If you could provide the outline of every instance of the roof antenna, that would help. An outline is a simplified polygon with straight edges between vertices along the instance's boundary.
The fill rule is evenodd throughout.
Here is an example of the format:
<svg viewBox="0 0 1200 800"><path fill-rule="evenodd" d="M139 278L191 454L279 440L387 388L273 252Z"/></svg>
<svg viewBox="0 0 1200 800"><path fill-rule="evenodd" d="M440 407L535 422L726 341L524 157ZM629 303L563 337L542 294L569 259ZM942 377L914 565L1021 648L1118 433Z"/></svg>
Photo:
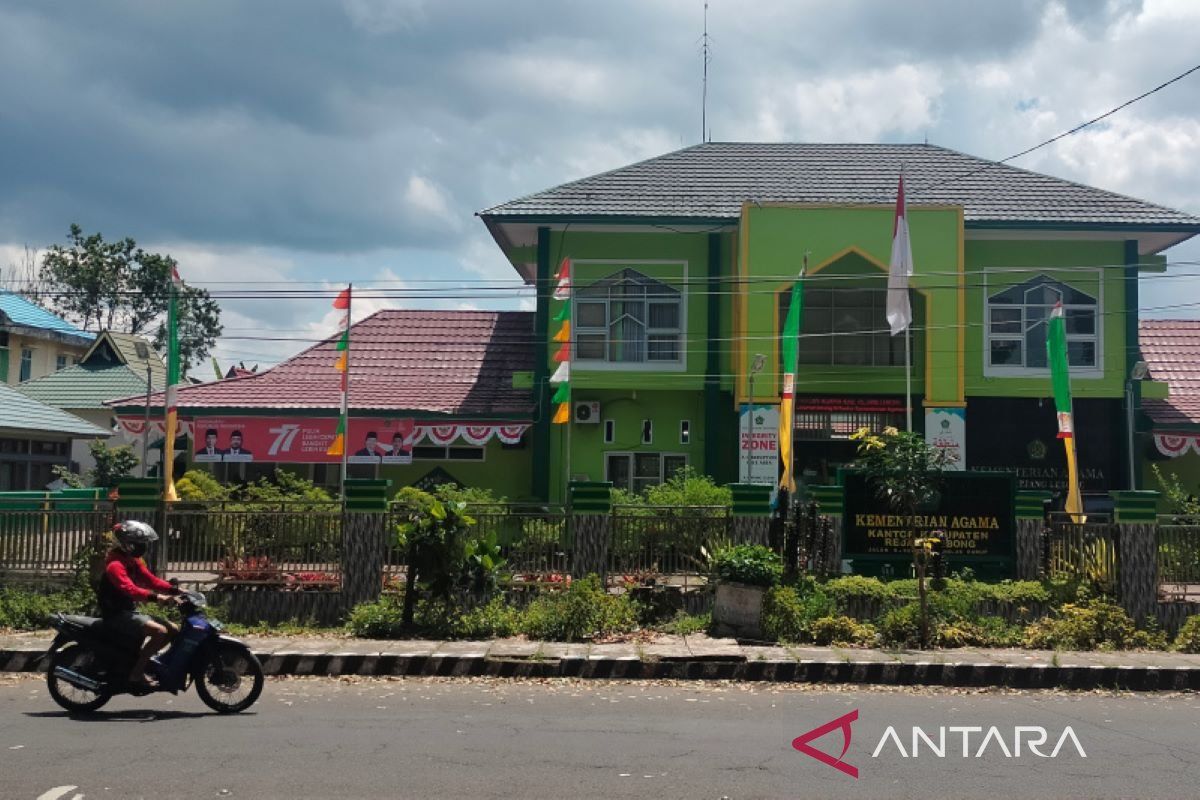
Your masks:
<svg viewBox="0 0 1200 800"><path fill-rule="evenodd" d="M707 15L709 4L708 0L704 1L703 8L702 59L702 133L701 139L702 143L707 140L711 142L711 134L708 129L706 119L707 85L708 66L711 60L710 49L710 38L707 32Z"/></svg>

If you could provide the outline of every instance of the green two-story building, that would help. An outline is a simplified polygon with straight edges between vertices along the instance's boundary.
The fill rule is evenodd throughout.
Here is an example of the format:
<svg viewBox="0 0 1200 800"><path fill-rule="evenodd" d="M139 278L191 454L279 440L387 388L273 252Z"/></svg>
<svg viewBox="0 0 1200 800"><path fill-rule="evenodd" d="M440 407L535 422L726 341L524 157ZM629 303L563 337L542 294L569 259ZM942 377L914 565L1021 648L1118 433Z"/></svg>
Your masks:
<svg viewBox="0 0 1200 800"><path fill-rule="evenodd" d="M1140 200L928 145L781 144L705 143L498 205L478 214L523 279L537 288L530 495L559 500L569 479L607 480L635 490L662 481L685 463L721 481L774 482L780 382L779 333L792 283L807 263L795 417L797 471L804 483L827 484L855 452L849 435L858 428L904 427L911 396L914 429L956 454L959 469L1015 471L1022 487L1058 491L1066 484L1045 354L1046 320L1056 302L1064 304L1084 491L1094 493L1130 487L1139 472L1130 446L1142 385L1129 380L1138 357L1138 274L1164 268L1161 251L1200 232L1200 218ZM897 182L904 171L914 260L911 370L906 370L905 335L891 336L884 316ZM570 303L572 422L552 426L551 377L562 303ZM563 259L570 263L569 299L554 299L555 276Z"/></svg>

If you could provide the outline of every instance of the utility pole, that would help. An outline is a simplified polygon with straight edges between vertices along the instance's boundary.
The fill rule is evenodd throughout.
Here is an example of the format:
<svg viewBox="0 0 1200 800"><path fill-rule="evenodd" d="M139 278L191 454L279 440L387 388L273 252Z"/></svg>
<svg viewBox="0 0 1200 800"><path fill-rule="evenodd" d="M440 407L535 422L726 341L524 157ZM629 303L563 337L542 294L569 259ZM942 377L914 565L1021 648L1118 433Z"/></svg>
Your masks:
<svg viewBox="0 0 1200 800"><path fill-rule="evenodd" d="M707 31L707 14L709 5L708 0L705 0L703 9L702 60L702 128L701 143L707 141L709 137L706 118L707 88L707 80L708 66L711 59L710 50L710 40Z"/></svg>

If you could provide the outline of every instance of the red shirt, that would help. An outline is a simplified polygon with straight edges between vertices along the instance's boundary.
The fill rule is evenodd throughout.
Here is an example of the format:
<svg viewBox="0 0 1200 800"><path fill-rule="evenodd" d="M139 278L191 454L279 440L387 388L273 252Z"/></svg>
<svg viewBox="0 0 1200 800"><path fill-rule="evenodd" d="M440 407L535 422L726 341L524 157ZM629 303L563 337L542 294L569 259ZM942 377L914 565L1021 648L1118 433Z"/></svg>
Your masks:
<svg viewBox="0 0 1200 800"><path fill-rule="evenodd" d="M127 599L134 602L140 602L148 600L158 593L171 593L175 590L171 584L155 576L147 567L144 560L116 550L109 553L105 569L105 577L110 586Z"/></svg>

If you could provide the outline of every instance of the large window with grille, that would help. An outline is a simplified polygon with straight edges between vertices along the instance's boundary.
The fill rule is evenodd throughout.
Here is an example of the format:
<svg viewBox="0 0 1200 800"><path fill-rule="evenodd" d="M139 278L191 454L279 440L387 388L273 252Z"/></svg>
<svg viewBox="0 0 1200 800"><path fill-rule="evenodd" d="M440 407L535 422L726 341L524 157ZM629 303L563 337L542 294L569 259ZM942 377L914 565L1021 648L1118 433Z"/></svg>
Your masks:
<svg viewBox="0 0 1200 800"><path fill-rule="evenodd" d="M841 287L837 286L816 288L811 286L804 289L802 325L798 354L799 365L880 366L904 366L904 336L891 336L886 317L886 288ZM791 298L791 291L781 293L779 305L779 325L782 330Z"/></svg>
<svg viewBox="0 0 1200 800"><path fill-rule="evenodd" d="M630 269L625 269L603 280L578 290L575 294L573 319L576 361L586 363L670 365L683 363L683 295L678 289Z"/></svg>
<svg viewBox="0 0 1200 800"><path fill-rule="evenodd" d="M988 371L993 374L1048 370L1046 345L1048 321L1057 302L1063 304L1069 366L1085 370L1098 370L1100 362L1099 309L1096 298L1046 276L1040 276L1030 281L990 294L987 303L987 338L986 355Z"/></svg>

